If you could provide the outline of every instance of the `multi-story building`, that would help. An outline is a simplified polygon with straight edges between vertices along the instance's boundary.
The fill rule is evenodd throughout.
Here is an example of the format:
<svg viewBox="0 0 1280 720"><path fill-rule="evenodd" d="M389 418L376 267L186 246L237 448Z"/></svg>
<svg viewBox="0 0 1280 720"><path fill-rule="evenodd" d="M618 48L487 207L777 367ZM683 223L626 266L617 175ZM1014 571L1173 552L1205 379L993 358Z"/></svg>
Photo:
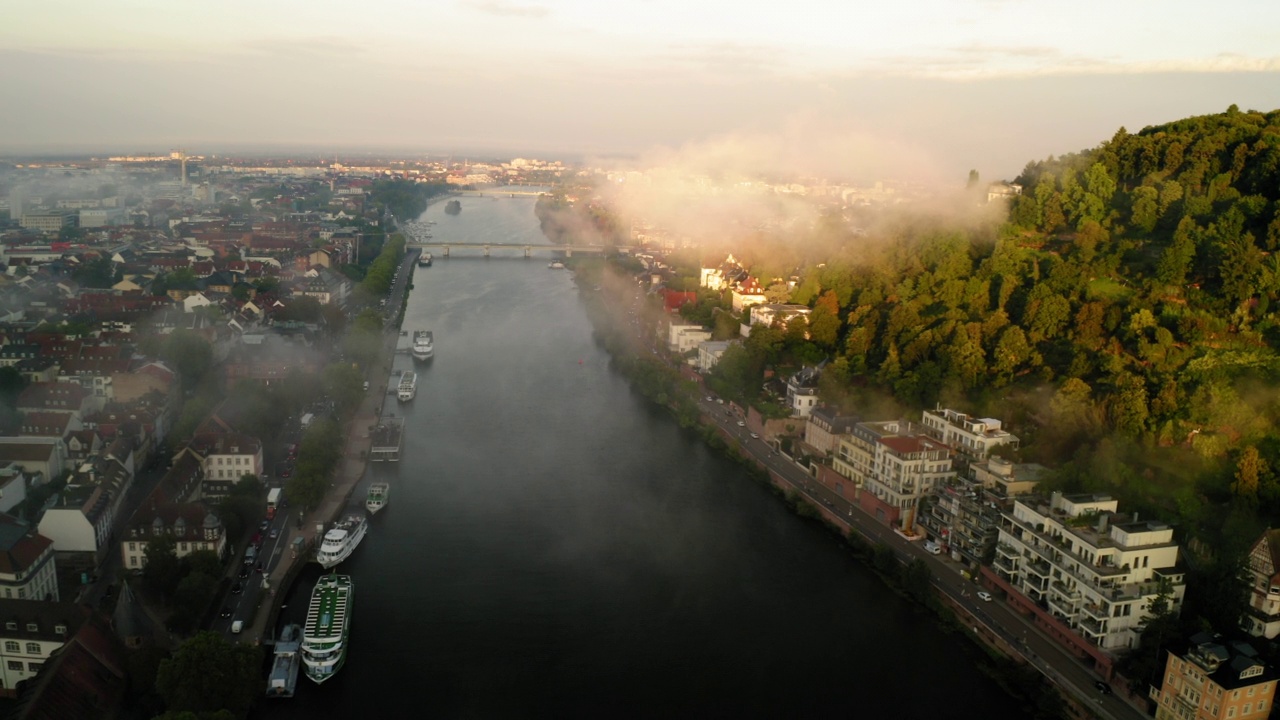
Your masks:
<svg viewBox="0 0 1280 720"><path fill-rule="evenodd" d="M1104 651L1136 647L1142 623L1156 598L1164 596L1171 611L1179 611L1185 591L1185 573L1178 568L1178 548L1169 525L1118 514L1118 502L1103 494L1064 495L1055 491L1050 499L1032 495L1014 502L1013 510L1002 515L993 567L996 574L1034 604Z"/></svg>
<svg viewBox="0 0 1280 720"><path fill-rule="evenodd" d="M811 410L806 423L804 437L805 443L824 456L828 456L835 452L840 438L849 434L858 421L856 416L841 415L836 408L818 405Z"/></svg>
<svg viewBox="0 0 1280 720"><path fill-rule="evenodd" d="M927 435L919 425L905 421L858 423L847 438L841 440L833 465L837 472L853 481L854 487L862 489L858 495L860 505L883 523L900 527L909 534L915 531L919 501L941 483L955 477L950 449Z"/></svg>
<svg viewBox="0 0 1280 720"><path fill-rule="evenodd" d="M76 220L76 214L63 211L39 211L37 212L23 212L20 216L21 227L44 232L58 232L63 229L73 227Z"/></svg>
<svg viewBox="0 0 1280 720"><path fill-rule="evenodd" d="M673 323L669 325L667 342L668 348L671 352L681 354L698 348L701 343L710 341L712 332L699 325Z"/></svg>
<svg viewBox="0 0 1280 720"><path fill-rule="evenodd" d="M735 313L741 313L744 309L753 305L764 303L767 299L763 289L755 278L747 277L735 286L731 294L731 305Z"/></svg>
<svg viewBox="0 0 1280 720"><path fill-rule="evenodd" d="M123 565L126 569L137 571L145 567L145 554L148 543L154 538L167 536L173 540L176 555L180 558L200 550L215 552L221 559L226 553L226 533L219 519L200 503L173 503L154 507L142 506L131 520L121 542Z"/></svg>
<svg viewBox="0 0 1280 720"><path fill-rule="evenodd" d="M714 368L730 345L737 341L707 341L698 344L698 372L705 373L709 372Z"/></svg>
<svg viewBox="0 0 1280 720"><path fill-rule="evenodd" d="M51 540L37 533L27 524L7 514L0 513L0 586L6 599L59 600L53 545Z"/></svg>
<svg viewBox="0 0 1280 720"><path fill-rule="evenodd" d="M0 681L0 695L16 697L18 684L36 677L44 663L71 638L88 618L87 606L80 606L73 603L49 602L42 600L0 599L0 623L4 623L0 635Z"/></svg>
<svg viewBox="0 0 1280 720"><path fill-rule="evenodd" d="M1160 688L1152 688L1150 695L1157 703L1156 720L1262 720L1270 715L1275 704L1277 677L1275 671L1263 662L1254 648L1243 642L1228 642L1211 633L1200 633L1191 637L1185 648L1169 649Z"/></svg>
<svg viewBox="0 0 1280 720"><path fill-rule="evenodd" d="M740 326L740 333L744 336L749 335L752 327L757 326L769 327L775 324L785 327L796 317L808 317L813 311L805 305L770 303L764 303L750 306L748 322Z"/></svg>
<svg viewBox="0 0 1280 720"><path fill-rule="evenodd" d="M967 458L978 460L985 459L995 447L1006 445L1016 449L1019 443L1019 438L1004 430L1000 420L992 418L976 418L954 410L939 407L934 411L924 411L922 421L930 435L950 446Z"/></svg>
<svg viewBox="0 0 1280 720"><path fill-rule="evenodd" d="M1249 558L1249 567L1251 575L1251 588L1250 609L1246 621L1248 630L1252 635L1273 639L1280 634L1280 530L1268 529L1252 547Z"/></svg>
<svg viewBox="0 0 1280 720"><path fill-rule="evenodd" d="M194 437L188 447L202 459L203 479L200 493L203 498L228 496L232 488L245 474L263 475L263 457L261 443L256 438L236 433L220 434L202 434Z"/></svg>
<svg viewBox="0 0 1280 720"><path fill-rule="evenodd" d="M820 369L815 367L804 367L788 379L786 385L786 406L790 411L793 417L807 418L813 409L818 403L818 383L820 376Z"/></svg>
<svg viewBox="0 0 1280 720"><path fill-rule="evenodd" d="M923 513L921 522L927 533L943 550L966 564L975 566L989 563L994 550L1002 513L1012 509L1013 498L1031 492L1046 467L1032 463L1016 464L1001 458L994 457L968 466L967 475L941 485L926 502L929 512Z"/></svg>

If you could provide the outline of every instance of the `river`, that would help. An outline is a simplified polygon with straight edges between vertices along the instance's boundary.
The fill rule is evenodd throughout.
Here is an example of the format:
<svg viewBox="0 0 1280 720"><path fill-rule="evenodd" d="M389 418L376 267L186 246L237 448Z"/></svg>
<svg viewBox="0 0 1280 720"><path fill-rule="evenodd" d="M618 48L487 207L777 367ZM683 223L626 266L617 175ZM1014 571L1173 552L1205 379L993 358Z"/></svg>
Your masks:
<svg viewBox="0 0 1280 720"><path fill-rule="evenodd" d="M546 254L526 260L515 250L484 260L478 250L457 251L447 260L436 251L434 267L417 269L403 328L433 330L437 357L420 369L417 399L397 407L406 416L406 446L401 464L372 466L370 476L391 482L390 501L355 554L341 567L355 582L351 646L344 670L321 687L301 677L295 699L259 702L255 718L540 717L654 716L933 718L981 713L986 718L1022 717L1015 703L974 666L981 653L891 592L825 529L792 515L774 495L630 390L597 345L568 272L548 269ZM528 199L466 197L456 217L437 202L422 217L436 222L435 240L545 243ZM319 568L312 564L288 595L285 619L302 615ZM399 355L396 368L410 368L413 360Z"/></svg>

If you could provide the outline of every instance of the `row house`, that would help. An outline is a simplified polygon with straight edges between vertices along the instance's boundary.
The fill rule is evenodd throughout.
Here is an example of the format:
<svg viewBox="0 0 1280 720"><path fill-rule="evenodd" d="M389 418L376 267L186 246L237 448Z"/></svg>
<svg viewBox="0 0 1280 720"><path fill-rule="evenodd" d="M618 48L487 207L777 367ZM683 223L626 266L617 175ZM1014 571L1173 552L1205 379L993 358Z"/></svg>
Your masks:
<svg viewBox="0 0 1280 720"><path fill-rule="evenodd" d="M114 400L114 378L121 375L126 375L130 372L131 362L130 358L114 358L110 359L94 358L75 358L61 361L59 381L73 383L89 391L99 407Z"/></svg>
<svg viewBox="0 0 1280 720"><path fill-rule="evenodd" d="M59 596L53 545L51 540L35 531L30 525L5 513L0 513L0 585L5 599L58 600Z"/></svg>
<svg viewBox="0 0 1280 720"><path fill-rule="evenodd" d="M38 412L70 412L81 418L100 407L102 403L96 399L92 391L84 388L77 383L62 382L36 383L28 386L18 396L17 409L23 413Z"/></svg>
<svg viewBox="0 0 1280 720"><path fill-rule="evenodd" d="M4 623L0 635L0 695L16 698L19 683L35 678L52 656L77 632L88 617L89 608L74 603L50 602L36 600L0 599L0 623Z"/></svg>
<svg viewBox="0 0 1280 720"><path fill-rule="evenodd" d="M74 471L66 487L60 493L54 505L46 509L39 522L39 532L51 539L57 552L90 554L96 564L103 560L117 521L121 505L134 476L126 466L131 459L122 460L108 455L100 455L88 460Z"/></svg>
<svg viewBox="0 0 1280 720"><path fill-rule="evenodd" d="M51 480L61 475L66 466L67 458L66 446L62 437L0 437L0 465L16 464L37 484Z"/></svg>
<svg viewBox="0 0 1280 720"><path fill-rule="evenodd" d="M1166 595L1171 611L1178 613L1185 591L1185 574L1178 566L1178 548L1169 525L1118 514L1118 502L1103 494L1065 495L1056 491L1050 498L1031 496L1015 501L1012 511L1002 515L993 567L994 572L1033 605L1057 619L1093 645L1108 651L1135 647L1153 601Z"/></svg>
<svg viewBox="0 0 1280 720"><path fill-rule="evenodd" d="M27 491L30 481L26 472L21 465L15 462L0 463L0 512L8 513L27 499Z"/></svg>
<svg viewBox="0 0 1280 720"><path fill-rule="evenodd" d="M840 440L832 465L837 473L851 480L858 493L859 505L882 522L897 527L910 534L915 531L920 500L942 483L954 479L953 454L948 447L928 436L920 425L906 421L866 422L855 425L848 437Z"/></svg>
<svg viewBox="0 0 1280 720"><path fill-rule="evenodd" d="M711 268L700 268L700 286L716 292L727 289L746 277L747 273L733 255L729 254L726 259L719 267Z"/></svg>
<svg viewBox="0 0 1280 720"><path fill-rule="evenodd" d="M1277 672L1262 660L1257 650L1245 642L1228 642L1220 636L1202 631L1167 651L1166 663L1160 678L1151 689L1150 696L1157 704L1155 715L1157 720L1264 720L1271 716L1276 702Z"/></svg>
<svg viewBox="0 0 1280 720"><path fill-rule="evenodd" d="M29 412L24 414L19 429L19 435L26 437L38 437L65 438L71 433L81 430L84 426L75 413L67 412Z"/></svg>
<svg viewBox="0 0 1280 720"><path fill-rule="evenodd" d="M42 357L26 358L19 361L13 366L29 384L56 382L60 373L60 366L57 360L53 358L40 356Z"/></svg>
<svg viewBox="0 0 1280 720"><path fill-rule="evenodd" d="M132 571L141 571L146 565L145 551L150 541L165 536L173 541L176 555L181 558L200 550L213 552L220 558L225 557L227 550L227 537L221 521L201 503L173 503L153 506L144 502L131 520L123 536L121 547L123 567Z"/></svg>

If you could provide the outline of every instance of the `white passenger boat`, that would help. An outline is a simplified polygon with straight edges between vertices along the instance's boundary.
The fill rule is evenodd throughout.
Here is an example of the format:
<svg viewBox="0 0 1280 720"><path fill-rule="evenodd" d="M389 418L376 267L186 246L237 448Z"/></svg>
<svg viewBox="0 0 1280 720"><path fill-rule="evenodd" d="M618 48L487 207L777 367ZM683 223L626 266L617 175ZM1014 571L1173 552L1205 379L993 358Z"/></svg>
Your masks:
<svg viewBox="0 0 1280 720"><path fill-rule="evenodd" d="M363 512L356 511L341 520L325 533L320 547L317 553L317 561L326 569L332 568L347 558L354 550L364 537L367 531L367 515Z"/></svg>
<svg viewBox="0 0 1280 720"><path fill-rule="evenodd" d="M353 596L353 585L350 576L331 574L320 578L313 590L303 632L301 654L306 674L313 682L322 683L332 677L343 667L348 648Z"/></svg>
<svg viewBox="0 0 1280 720"><path fill-rule="evenodd" d="M406 371L402 377L397 390L397 397L399 401L404 402L412 400L416 395L417 374L412 371Z"/></svg>

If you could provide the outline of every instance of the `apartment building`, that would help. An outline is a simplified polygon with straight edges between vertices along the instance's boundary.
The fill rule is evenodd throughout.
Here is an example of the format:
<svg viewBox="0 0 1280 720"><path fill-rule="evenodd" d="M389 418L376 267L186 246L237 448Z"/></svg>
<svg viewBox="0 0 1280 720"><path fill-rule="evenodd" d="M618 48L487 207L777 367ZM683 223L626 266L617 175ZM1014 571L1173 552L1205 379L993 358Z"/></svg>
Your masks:
<svg viewBox="0 0 1280 720"><path fill-rule="evenodd" d="M988 564L994 550L1002 514L1012 509L1013 498L1032 492L1045 468L1035 463L1015 463L996 456L968 466L967 476L958 476L954 481L943 483L922 505L927 507L927 512L922 512L921 524L927 534L940 548L965 564L974 566Z"/></svg>
<svg viewBox="0 0 1280 720"><path fill-rule="evenodd" d="M26 523L7 514L0 513L0 585L3 589L3 597L7 599L59 600L53 544L50 539L37 533Z"/></svg>
<svg viewBox="0 0 1280 720"><path fill-rule="evenodd" d="M836 471L853 481L854 486L861 489L858 503L881 522L902 528L908 534L915 531L919 501L940 484L955 477L951 450L926 434L920 425L906 421L862 422L854 426L849 436L840 440L833 465Z"/></svg>
<svg viewBox="0 0 1280 720"><path fill-rule="evenodd" d="M938 407L935 411L923 411L922 422L929 434L968 458L979 460L985 459L994 448L1006 445L1016 449L1020 439L1003 429L1001 420L991 418L978 418L947 408Z"/></svg>
<svg viewBox="0 0 1280 720"><path fill-rule="evenodd" d="M87 619L87 609L72 603L50 602L42 600L0 599L0 622L4 622L0 637L0 696L16 697L18 683L34 678L54 653L62 647Z"/></svg>
<svg viewBox="0 0 1280 720"><path fill-rule="evenodd" d="M1169 650L1160 688L1152 688L1151 696L1157 703L1156 720L1262 720L1269 716L1275 703L1277 676L1274 670L1263 662L1255 649L1246 643L1226 641L1219 636L1208 633L1198 633L1182 648Z"/></svg>
<svg viewBox="0 0 1280 720"><path fill-rule="evenodd" d="M1165 595L1173 613L1179 611L1185 591L1185 574L1178 566L1178 545L1174 542L1172 529L1163 523L1117 513L1119 502L1104 494L1065 495L1056 492L1049 498L1034 495L1015 501L1012 512L1002 514L993 566L995 573L1033 603L1072 629L1087 641L1106 651L1136 647L1142 624L1157 596Z"/></svg>

